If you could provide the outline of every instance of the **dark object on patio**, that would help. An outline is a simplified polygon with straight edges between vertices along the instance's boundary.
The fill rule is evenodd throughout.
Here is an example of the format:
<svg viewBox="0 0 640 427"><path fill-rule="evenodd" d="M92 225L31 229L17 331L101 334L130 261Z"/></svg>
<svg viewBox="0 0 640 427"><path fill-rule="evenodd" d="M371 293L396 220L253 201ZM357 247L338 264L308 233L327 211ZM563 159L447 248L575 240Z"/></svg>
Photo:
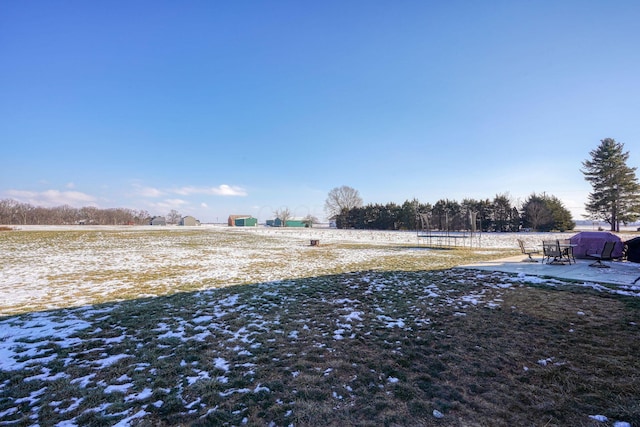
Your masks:
<svg viewBox="0 0 640 427"><path fill-rule="evenodd" d="M612 255L615 246L615 242L606 242L603 249L600 253L592 254L587 255L597 261L589 265L590 266L604 268L610 268L610 266L602 263L602 261L611 261L614 257Z"/></svg>
<svg viewBox="0 0 640 427"><path fill-rule="evenodd" d="M541 252L540 251L536 249L526 248L523 240L519 239L518 238L518 243L520 247L521 251L524 255L528 255L528 259L523 260L523 261L530 262L535 262L537 263L539 261L532 259L532 254L538 254Z"/></svg>
<svg viewBox="0 0 640 427"><path fill-rule="evenodd" d="M640 237L636 237L626 241L625 244L627 249L626 252L626 259L631 262L640 263Z"/></svg>
<svg viewBox="0 0 640 427"><path fill-rule="evenodd" d="M616 243L613 252L613 258L620 258L623 254L624 243L622 241L617 235L609 232L599 232L580 232L570 238L571 243L576 245L573 249L574 256L577 258L589 258L589 254L600 252L606 242L611 241Z"/></svg>

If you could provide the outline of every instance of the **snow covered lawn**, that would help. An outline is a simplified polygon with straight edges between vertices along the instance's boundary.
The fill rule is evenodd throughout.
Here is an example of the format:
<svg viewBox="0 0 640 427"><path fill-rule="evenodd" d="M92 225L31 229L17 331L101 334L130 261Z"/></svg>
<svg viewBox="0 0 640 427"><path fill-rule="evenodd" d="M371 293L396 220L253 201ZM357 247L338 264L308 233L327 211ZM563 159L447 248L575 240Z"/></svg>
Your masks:
<svg viewBox="0 0 640 427"><path fill-rule="evenodd" d="M480 249L430 250L417 246L414 235L313 231L320 247L309 247L309 233L263 229L247 232L203 228L198 230L36 230L1 233L0 288L4 318L0 318L0 425L97 425L339 425L375 423L406 425L633 425L640 420L639 299L573 284L495 273L449 268L475 257L480 259L514 252L513 242L488 243Z"/></svg>

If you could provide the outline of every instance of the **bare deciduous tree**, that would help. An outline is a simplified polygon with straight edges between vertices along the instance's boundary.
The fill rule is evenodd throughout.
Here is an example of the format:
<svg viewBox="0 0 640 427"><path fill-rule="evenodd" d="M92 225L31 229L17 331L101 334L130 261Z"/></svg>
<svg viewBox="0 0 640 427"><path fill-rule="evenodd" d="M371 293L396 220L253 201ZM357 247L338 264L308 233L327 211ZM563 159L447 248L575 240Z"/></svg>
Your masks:
<svg viewBox="0 0 640 427"><path fill-rule="evenodd" d="M167 215L166 219L168 224L176 224L180 221L181 217L181 215L177 210L173 209L167 214Z"/></svg>
<svg viewBox="0 0 640 427"><path fill-rule="evenodd" d="M308 215L304 217L303 222L305 223L306 227L312 227L314 223L315 224L319 223L319 222L318 218L310 214L308 214Z"/></svg>
<svg viewBox="0 0 640 427"><path fill-rule="evenodd" d="M148 223L150 215L147 211L143 210L138 211L125 208L102 209L91 206L77 208L67 205L48 207L34 206L30 204L10 199L2 199L0 203L0 224L41 225L93 224L100 225L136 224L140 225Z"/></svg>
<svg viewBox="0 0 640 427"><path fill-rule="evenodd" d="M328 196L325 202L325 211L329 219L332 219L339 215L344 210L348 210L359 207L362 207L363 201L359 194L359 192L351 187L342 185L344 186L333 188L328 194Z"/></svg>
<svg viewBox="0 0 640 427"><path fill-rule="evenodd" d="M282 226L285 227L288 220L290 220L292 217L291 211L286 207L274 211L274 216L282 221Z"/></svg>

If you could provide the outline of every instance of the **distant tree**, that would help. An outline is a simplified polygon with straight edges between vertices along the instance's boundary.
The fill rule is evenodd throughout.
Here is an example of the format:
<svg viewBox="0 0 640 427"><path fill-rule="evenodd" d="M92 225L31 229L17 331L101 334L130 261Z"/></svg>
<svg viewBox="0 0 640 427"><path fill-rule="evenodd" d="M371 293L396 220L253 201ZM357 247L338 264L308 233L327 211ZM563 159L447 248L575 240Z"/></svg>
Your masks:
<svg viewBox="0 0 640 427"><path fill-rule="evenodd" d="M141 210L132 212L133 214L133 219L134 223L140 225L144 224L148 224L151 219L151 216L149 212L145 210Z"/></svg>
<svg viewBox="0 0 640 427"><path fill-rule="evenodd" d="M340 229L362 229L366 228L367 219L371 217L371 214L367 212L369 209L365 207L355 207L350 209L343 209L339 214L335 216L336 223L336 227Z"/></svg>
<svg viewBox="0 0 640 427"><path fill-rule="evenodd" d="M14 213L17 218L19 218L19 223L24 225L28 224L28 220L29 216L33 209L33 208L30 204L17 202L14 207L15 207Z"/></svg>
<svg viewBox="0 0 640 427"><path fill-rule="evenodd" d="M487 221L484 219L490 217L489 213L490 209L489 210L490 203L488 200L484 201L480 201L472 199L463 199L461 206L461 210L467 221L467 225L466 229L473 231L482 231L485 227L482 221Z"/></svg>
<svg viewBox="0 0 640 427"><path fill-rule="evenodd" d="M75 208L69 205L62 205L54 209L59 224L75 224L78 220L78 209Z"/></svg>
<svg viewBox="0 0 640 427"><path fill-rule="evenodd" d="M181 218L181 214L176 210L172 209L167 215L166 219L167 223L172 224L178 224Z"/></svg>
<svg viewBox="0 0 640 427"><path fill-rule="evenodd" d="M543 197L539 196L534 193L527 198L524 203L522 209L522 224L524 228L529 228L535 231L540 231L543 229L551 229L551 224L553 220L551 212L547 207Z"/></svg>
<svg viewBox="0 0 640 427"><path fill-rule="evenodd" d="M514 213L511 201L507 194L500 195L496 195L493 201L493 221L494 231L503 232L514 231Z"/></svg>
<svg viewBox="0 0 640 427"><path fill-rule="evenodd" d="M303 223L304 223L306 227L311 227L315 224L319 223L319 222L318 218L310 214L303 218Z"/></svg>
<svg viewBox="0 0 640 427"><path fill-rule="evenodd" d="M394 230L398 228L398 221L401 208L396 203L389 203L385 205L377 204L371 204L364 207L365 213L365 224L364 228L382 230Z"/></svg>
<svg viewBox="0 0 640 427"><path fill-rule="evenodd" d="M572 218L570 211L566 209L562 202L557 197L553 196L549 196L547 201L547 205L551 212L553 219L553 229L558 230L562 232L572 230L575 228L575 223Z"/></svg>
<svg viewBox="0 0 640 427"><path fill-rule="evenodd" d="M77 208L67 205L52 207L33 206L29 204L9 199L0 200L0 224L21 224L52 225L75 224L79 223L105 225L130 224L148 224L150 217L149 213L144 210L137 211L126 208L117 208L101 209L91 206Z"/></svg>
<svg viewBox="0 0 640 427"><path fill-rule="evenodd" d="M274 216L282 221L282 226L286 228L286 224L292 217L291 211L286 207L274 211Z"/></svg>
<svg viewBox="0 0 640 427"><path fill-rule="evenodd" d="M421 205L417 199L407 200L401 205L397 220L398 222L398 229L405 230L415 230L420 228L420 222L418 218L418 212L426 211L431 209L430 206Z"/></svg>
<svg viewBox="0 0 640 427"><path fill-rule="evenodd" d="M591 159L583 161L583 167L581 171L584 175L586 180L592 185L593 191L589 194L588 201L585 207L590 219L607 221L611 227L611 231L619 231L620 223L632 222L638 219L640 211L640 185L635 174L636 168L629 167L626 163L629 157L629 152L624 152L624 144L616 142L613 138L602 139L599 146L590 152Z"/></svg>
<svg viewBox="0 0 640 427"><path fill-rule="evenodd" d="M522 209L522 225L526 228L531 228L536 231L550 231L554 230L565 231L575 229L575 223L572 218L571 214L557 197L544 194L540 195L534 193L525 200Z"/></svg>
<svg viewBox="0 0 640 427"><path fill-rule="evenodd" d="M363 201L358 191L348 186L335 187L329 192L326 200L324 209L326 214L329 219L335 218L345 210L348 211L354 208L362 207Z"/></svg>
<svg viewBox="0 0 640 427"><path fill-rule="evenodd" d="M435 229L442 230L459 230L464 228L461 224L460 214L462 209L460 204L456 201L447 199L441 199L434 204L431 213L431 224Z"/></svg>

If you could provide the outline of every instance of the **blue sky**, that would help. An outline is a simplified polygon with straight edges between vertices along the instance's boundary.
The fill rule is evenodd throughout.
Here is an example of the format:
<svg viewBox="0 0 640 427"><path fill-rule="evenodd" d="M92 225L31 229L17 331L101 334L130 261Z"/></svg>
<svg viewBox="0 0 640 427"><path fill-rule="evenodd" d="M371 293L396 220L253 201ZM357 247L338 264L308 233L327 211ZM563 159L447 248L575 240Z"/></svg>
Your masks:
<svg viewBox="0 0 640 427"><path fill-rule="evenodd" d="M314 215L324 220L323 204L330 189L346 184L358 190L366 203L401 203L410 198L432 203L441 199L490 198L507 193L516 204L534 192L557 196L579 220L590 188L579 169L603 138L613 137L630 151L629 167L640 165L640 3L633 1L349 1L281 1L145 1L123 2L48 1L0 2L0 196L43 206L61 205L136 208L161 216L173 209L206 222L224 221L229 214L249 213L264 221L277 209L287 208L296 216Z"/></svg>

